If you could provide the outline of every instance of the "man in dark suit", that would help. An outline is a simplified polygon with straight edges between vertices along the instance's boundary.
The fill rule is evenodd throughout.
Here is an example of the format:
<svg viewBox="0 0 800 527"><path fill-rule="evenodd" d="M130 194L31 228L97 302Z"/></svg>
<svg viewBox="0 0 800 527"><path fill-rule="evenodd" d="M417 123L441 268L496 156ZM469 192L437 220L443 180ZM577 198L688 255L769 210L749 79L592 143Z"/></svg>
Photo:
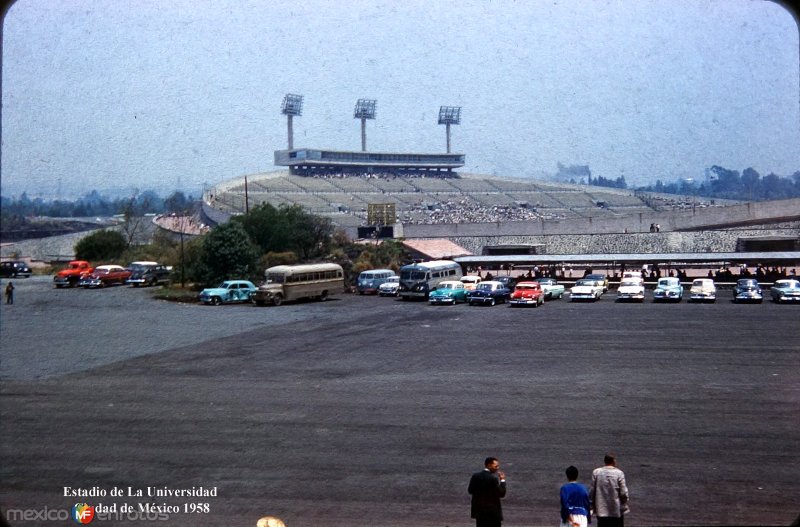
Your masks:
<svg viewBox="0 0 800 527"><path fill-rule="evenodd" d="M504 473L499 470L499 461L493 457L487 457L484 463L485 469L472 475L468 488L468 493L472 496L471 511L471 517L476 520L476 527L500 527L503 519L501 500L506 494L506 483Z"/></svg>

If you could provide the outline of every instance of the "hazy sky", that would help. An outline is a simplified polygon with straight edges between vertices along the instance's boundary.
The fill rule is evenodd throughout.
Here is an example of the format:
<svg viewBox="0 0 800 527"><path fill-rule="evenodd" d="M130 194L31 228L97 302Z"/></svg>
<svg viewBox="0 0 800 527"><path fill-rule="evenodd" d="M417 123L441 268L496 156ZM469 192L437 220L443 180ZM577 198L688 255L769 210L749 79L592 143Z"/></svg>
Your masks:
<svg viewBox="0 0 800 527"><path fill-rule="evenodd" d="M286 148L286 119L279 111L285 93L305 95L304 114L294 120L294 147L360 150L360 122L352 117L357 98L377 98L377 120L367 122L368 150L444 152L445 128L436 124L440 105L463 106L462 124L452 128L452 150L466 154L466 172L530 178L555 172L557 163L588 165L594 175L615 178L622 175L633 185L685 177L702 178L706 168L716 164L739 171L751 166L763 174L789 175L800 169L800 88L798 28L791 14L778 4L763 0L491 1L148 0L18 0L6 14L3 30L2 111L2 194L28 194L71 197L91 189L154 189L165 192L180 186L198 195L203 185L274 169L273 150Z"/></svg>

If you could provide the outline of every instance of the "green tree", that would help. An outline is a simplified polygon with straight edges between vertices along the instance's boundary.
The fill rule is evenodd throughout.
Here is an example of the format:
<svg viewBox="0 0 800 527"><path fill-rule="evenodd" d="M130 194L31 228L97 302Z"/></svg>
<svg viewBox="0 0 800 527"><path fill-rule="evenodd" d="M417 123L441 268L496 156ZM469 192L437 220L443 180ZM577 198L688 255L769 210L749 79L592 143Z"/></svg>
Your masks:
<svg viewBox="0 0 800 527"><path fill-rule="evenodd" d="M292 251L303 259L310 259L325 253L329 247L330 239L333 229L329 219L310 214L297 205L289 206L284 204L278 208L266 203L251 209L247 214L234 218L233 221L240 223L251 238L259 247L262 253Z"/></svg>
<svg viewBox="0 0 800 527"><path fill-rule="evenodd" d="M112 230L101 230L88 235L75 244L75 254L78 259L92 261L104 261L115 260L121 257L127 248L128 244L125 238L120 232Z"/></svg>
<svg viewBox="0 0 800 527"><path fill-rule="evenodd" d="M226 279L237 278L249 278L255 275L256 262L259 255L257 247L253 243L242 225L238 222L231 221L217 227L204 236L197 260L194 263L192 274L194 278L206 284L214 284Z"/></svg>

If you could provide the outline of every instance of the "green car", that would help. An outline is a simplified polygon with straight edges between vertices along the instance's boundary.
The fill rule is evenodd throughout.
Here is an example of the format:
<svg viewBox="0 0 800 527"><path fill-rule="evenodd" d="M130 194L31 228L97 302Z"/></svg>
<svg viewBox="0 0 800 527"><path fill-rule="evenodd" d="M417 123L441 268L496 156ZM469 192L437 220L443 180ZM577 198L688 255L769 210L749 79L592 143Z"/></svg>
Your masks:
<svg viewBox="0 0 800 527"><path fill-rule="evenodd" d="M430 292L428 298L431 305L440 304L452 304L454 305L459 302L466 302L466 290L463 283L459 281L443 281L438 284L436 289Z"/></svg>

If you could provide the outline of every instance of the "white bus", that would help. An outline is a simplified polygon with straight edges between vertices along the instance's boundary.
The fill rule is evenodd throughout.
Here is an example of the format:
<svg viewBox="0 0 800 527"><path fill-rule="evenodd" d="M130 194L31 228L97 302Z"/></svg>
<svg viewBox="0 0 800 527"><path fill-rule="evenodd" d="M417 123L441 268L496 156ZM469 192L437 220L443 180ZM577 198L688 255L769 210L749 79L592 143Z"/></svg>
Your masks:
<svg viewBox="0 0 800 527"><path fill-rule="evenodd" d="M276 306L280 305L284 300L290 301L305 298L314 298L324 301L330 296L344 291L344 276L342 267L337 264L327 263L319 264L293 265L282 265L268 268L265 272L266 282L259 287L253 295L253 302L260 306L270 303Z"/></svg>
<svg viewBox="0 0 800 527"><path fill-rule="evenodd" d="M450 280L459 280L463 274L460 264L450 260L433 260L435 261L422 262L401 267L400 272L400 287L399 294L405 300L411 298L427 298L430 291L434 290L440 282Z"/></svg>

